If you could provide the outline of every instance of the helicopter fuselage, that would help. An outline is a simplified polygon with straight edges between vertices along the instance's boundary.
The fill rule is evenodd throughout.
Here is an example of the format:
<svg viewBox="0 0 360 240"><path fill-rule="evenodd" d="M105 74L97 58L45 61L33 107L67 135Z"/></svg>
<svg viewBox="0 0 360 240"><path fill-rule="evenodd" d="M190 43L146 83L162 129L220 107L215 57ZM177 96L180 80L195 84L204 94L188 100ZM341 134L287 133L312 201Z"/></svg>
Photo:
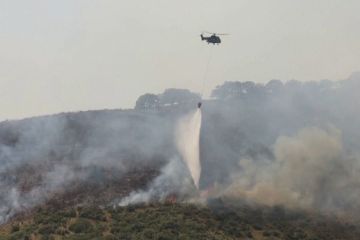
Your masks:
<svg viewBox="0 0 360 240"><path fill-rule="evenodd" d="M216 44L220 44L221 42L220 36L219 38L218 36L214 34L209 37L204 37L201 33L201 38L202 40L207 42L209 44L211 43L215 45Z"/></svg>

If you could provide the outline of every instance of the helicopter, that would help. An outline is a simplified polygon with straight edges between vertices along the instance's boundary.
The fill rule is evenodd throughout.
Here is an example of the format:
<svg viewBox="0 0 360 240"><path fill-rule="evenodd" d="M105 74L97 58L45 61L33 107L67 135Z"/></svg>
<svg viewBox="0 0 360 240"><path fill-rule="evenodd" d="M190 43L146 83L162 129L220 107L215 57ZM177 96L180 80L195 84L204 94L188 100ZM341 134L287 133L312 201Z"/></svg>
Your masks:
<svg viewBox="0 0 360 240"><path fill-rule="evenodd" d="M221 40L219 36L222 35L229 35L227 34L223 34L207 32L204 32L200 34L201 38L202 41L206 41L208 44L212 43L213 45L217 44L218 46L221 42ZM203 35L205 34L204 33L210 34L212 35L207 37Z"/></svg>
<svg viewBox="0 0 360 240"><path fill-rule="evenodd" d="M230 35L228 34L223 33L221 34L217 33L213 33L204 31L200 34L202 42L203 41L206 41L209 45L211 42L214 46L215 44L219 45L221 42L220 35ZM199 109L201 108L202 104L202 102L198 102L197 107ZM209 36L204 36L204 33L208 34L212 34Z"/></svg>

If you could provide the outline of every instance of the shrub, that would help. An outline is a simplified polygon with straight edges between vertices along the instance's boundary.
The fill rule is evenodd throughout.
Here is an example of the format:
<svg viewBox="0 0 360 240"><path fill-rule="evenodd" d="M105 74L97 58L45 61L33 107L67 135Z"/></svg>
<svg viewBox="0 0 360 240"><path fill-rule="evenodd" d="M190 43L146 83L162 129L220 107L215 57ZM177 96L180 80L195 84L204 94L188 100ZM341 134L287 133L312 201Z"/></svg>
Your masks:
<svg viewBox="0 0 360 240"><path fill-rule="evenodd" d="M13 225L11 227L11 233L12 233L16 232L20 230L20 226L17 224Z"/></svg>
<svg viewBox="0 0 360 240"><path fill-rule="evenodd" d="M248 238L252 238L253 236L251 232L250 231L246 233L246 235Z"/></svg>
<svg viewBox="0 0 360 240"><path fill-rule="evenodd" d="M274 231L272 235L275 237L280 238L281 234L279 232L275 231Z"/></svg>
<svg viewBox="0 0 360 240"><path fill-rule="evenodd" d="M57 224L57 225L66 223L67 219L61 214L63 213L51 213L47 214L43 213L38 213L34 218L35 223L38 224L48 224L50 223Z"/></svg>
<svg viewBox="0 0 360 240"><path fill-rule="evenodd" d="M76 211L73 209L68 210L64 211L61 213L63 217L70 218L76 218L77 216Z"/></svg>
<svg viewBox="0 0 360 240"><path fill-rule="evenodd" d="M41 238L41 240L55 240L55 237L51 235L42 235Z"/></svg>
<svg viewBox="0 0 360 240"><path fill-rule="evenodd" d="M96 240L100 239L99 240L103 238L97 238L95 237L91 234L74 234L76 235L71 235L65 238L67 240Z"/></svg>
<svg viewBox="0 0 360 240"><path fill-rule="evenodd" d="M154 239L155 235L155 231L152 229L144 229L142 233L143 240L144 239Z"/></svg>
<svg viewBox="0 0 360 240"><path fill-rule="evenodd" d="M121 228L120 226L112 226L111 230L109 231L113 234L117 234L120 233L122 229Z"/></svg>
<svg viewBox="0 0 360 240"><path fill-rule="evenodd" d="M105 240L116 240L119 238L114 237L116 236L111 235L107 235L102 238Z"/></svg>
<svg viewBox="0 0 360 240"><path fill-rule="evenodd" d="M92 231L93 231L93 227L89 220L84 219L81 219L81 218L76 221L76 222L71 225L70 224L69 230L75 233L88 233Z"/></svg>
<svg viewBox="0 0 360 240"><path fill-rule="evenodd" d="M46 224L48 225L44 225L39 228L38 233L42 234L43 235L48 235L52 234L56 232L57 226L53 224Z"/></svg>
<svg viewBox="0 0 360 240"><path fill-rule="evenodd" d="M106 216L104 216L104 212L100 209L96 208L85 208L81 210L79 216L83 218L86 218L94 220L102 221L106 221Z"/></svg>
<svg viewBox="0 0 360 240"><path fill-rule="evenodd" d="M261 230L264 228L259 224L254 224L253 227L255 230Z"/></svg>
<svg viewBox="0 0 360 240"><path fill-rule="evenodd" d="M158 233L156 238L154 239L163 240L172 240L177 238L177 236L171 232L167 230L163 231L160 231L162 232Z"/></svg>
<svg viewBox="0 0 360 240"><path fill-rule="evenodd" d="M271 232L268 231L264 231L263 234L263 236L267 237L271 236Z"/></svg>
<svg viewBox="0 0 360 240"><path fill-rule="evenodd" d="M68 230L62 227L58 228L55 232L55 234L64 236L65 235L68 233L69 233Z"/></svg>
<svg viewBox="0 0 360 240"><path fill-rule="evenodd" d="M18 231L10 235L10 237L6 239L12 240L16 240L23 239L27 236L26 235L25 233L21 231Z"/></svg>

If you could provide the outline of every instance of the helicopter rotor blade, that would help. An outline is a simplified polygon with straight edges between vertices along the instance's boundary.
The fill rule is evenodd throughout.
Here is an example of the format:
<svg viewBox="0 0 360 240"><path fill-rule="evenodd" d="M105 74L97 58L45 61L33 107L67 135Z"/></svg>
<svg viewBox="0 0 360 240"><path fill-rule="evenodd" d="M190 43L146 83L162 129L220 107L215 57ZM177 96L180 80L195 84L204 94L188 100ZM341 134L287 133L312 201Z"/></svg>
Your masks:
<svg viewBox="0 0 360 240"><path fill-rule="evenodd" d="M212 34L220 36L231 35L227 33L217 33L205 31L202 31L202 35L204 33L208 34Z"/></svg>

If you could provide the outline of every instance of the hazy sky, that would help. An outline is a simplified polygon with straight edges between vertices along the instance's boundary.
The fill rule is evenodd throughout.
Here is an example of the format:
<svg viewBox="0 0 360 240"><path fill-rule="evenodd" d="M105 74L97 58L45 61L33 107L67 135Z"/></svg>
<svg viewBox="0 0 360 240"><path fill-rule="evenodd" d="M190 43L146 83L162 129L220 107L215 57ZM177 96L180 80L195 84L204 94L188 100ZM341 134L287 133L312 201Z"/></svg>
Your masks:
<svg viewBox="0 0 360 240"><path fill-rule="evenodd" d="M0 119L12 119L68 111L110 108L127 108L133 106L138 96L146 92L159 93L166 88L189 88L194 91L201 91L207 57L212 56L205 89L205 94L223 81L246 80L265 82L275 78L283 80L296 79L304 81L326 79L345 79L351 72L360 70L360 0L261 0L195 0L172 1L168 0L112 0L22 0L0 0ZM219 47L210 47L200 40L199 34L202 30L230 33Z"/></svg>

